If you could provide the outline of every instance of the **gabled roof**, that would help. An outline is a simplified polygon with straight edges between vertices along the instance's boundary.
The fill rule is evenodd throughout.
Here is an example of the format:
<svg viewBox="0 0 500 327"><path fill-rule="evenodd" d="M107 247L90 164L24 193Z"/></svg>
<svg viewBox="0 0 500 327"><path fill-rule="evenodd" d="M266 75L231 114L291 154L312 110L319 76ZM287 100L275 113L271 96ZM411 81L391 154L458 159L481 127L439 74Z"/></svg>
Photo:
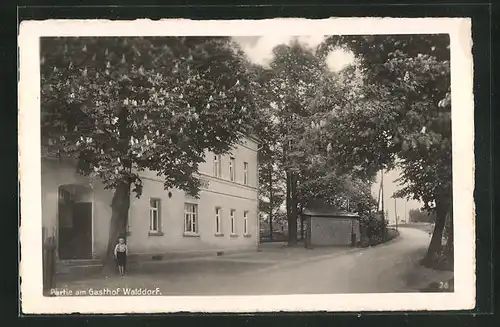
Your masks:
<svg viewBox="0 0 500 327"><path fill-rule="evenodd" d="M340 219L344 218L355 219L360 219L360 216L354 213L350 213L345 211L331 211L327 212L305 209L301 212L303 216L310 216L328 218L338 218Z"/></svg>
<svg viewBox="0 0 500 327"><path fill-rule="evenodd" d="M320 200L314 200L309 203L307 207L302 210L302 216L311 216L329 218L343 218L358 219L360 218L358 214L350 212L343 210L339 210L338 208Z"/></svg>

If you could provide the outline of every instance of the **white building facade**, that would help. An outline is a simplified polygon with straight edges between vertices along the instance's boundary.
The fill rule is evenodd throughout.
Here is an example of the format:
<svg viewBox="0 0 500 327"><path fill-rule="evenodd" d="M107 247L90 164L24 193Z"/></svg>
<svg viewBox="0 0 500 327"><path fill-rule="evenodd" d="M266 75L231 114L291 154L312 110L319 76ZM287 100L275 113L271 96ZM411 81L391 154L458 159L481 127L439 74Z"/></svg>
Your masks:
<svg viewBox="0 0 500 327"><path fill-rule="evenodd" d="M207 151L205 155L205 162L200 164L198 176L202 182L199 198L195 198L178 189L164 190L163 181L155 172L148 171L140 173L143 184L143 192L140 198L131 195L127 240L131 254L142 255L157 255L173 253L251 251L256 250L259 242L258 195L258 164L257 160L258 140L251 138L244 138L230 153L223 155L216 155ZM105 190L102 182L79 175L73 166L42 159L42 222L46 235L55 235L57 242L57 253L59 260L98 259L105 255L108 241L110 224L112 191Z"/></svg>

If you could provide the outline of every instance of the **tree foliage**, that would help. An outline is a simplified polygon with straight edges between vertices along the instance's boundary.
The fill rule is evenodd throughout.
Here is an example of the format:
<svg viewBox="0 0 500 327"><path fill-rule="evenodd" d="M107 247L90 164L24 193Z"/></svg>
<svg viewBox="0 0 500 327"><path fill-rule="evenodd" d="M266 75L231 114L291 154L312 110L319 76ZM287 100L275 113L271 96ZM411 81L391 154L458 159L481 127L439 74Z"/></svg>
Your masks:
<svg viewBox="0 0 500 327"><path fill-rule="evenodd" d="M140 195L140 178L135 170L150 169L159 172L165 179L165 188L177 187L195 194L198 185L193 175L203 158L203 151L207 149L216 152L225 152L248 130L253 107L252 100L246 91L251 81L245 77L245 61L236 55L229 40L222 38L52 38L42 40L42 134L45 148L49 153L84 158L79 168L82 173L100 177L110 189L116 187L117 181L129 180L136 184L136 193Z"/></svg>
<svg viewBox="0 0 500 327"><path fill-rule="evenodd" d="M432 213L425 211L417 209L411 209L409 212L409 222L435 222L435 214L433 211Z"/></svg>
<svg viewBox="0 0 500 327"><path fill-rule="evenodd" d="M443 231L446 215L450 210L452 191L449 37L445 35L380 35L376 36L331 36L317 49L309 49L296 42L276 47L269 68L251 65L229 38L217 37L69 38L48 38L41 41L42 109L42 147L46 154L78 159L80 173L100 178L109 189L115 189L114 214L120 222L126 220L130 187L139 197L142 190L140 170L152 170L163 176L165 188L178 188L196 196L199 186L195 173L206 149L218 153L226 152L244 134L255 132L261 140L259 159L260 209L267 212L277 209L285 198L290 229L295 230L298 211L312 199L320 198L342 207L347 199L352 210L369 213L375 204L369 189L375 175L380 169L401 168L401 189L394 196L411 198L424 202L425 209L436 212L436 227L429 251L434 252ZM331 72L324 61L331 50L341 47L353 52L357 62L339 72ZM297 238L292 231L289 239Z"/></svg>
<svg viewBox="0 0 500 327"><path fill-rule="evenodd" d="M195 174L206 150L218 153L226 152L245 134L251 132L255 113L252 94L246 91L252 87L247 61L229 37L80 37L76 38L42 38L41 43L41 70L42 146L45 155L76 159L79 163L78 170L81 174L101 179L107 189L115 189L110 239L116 236L117 230L123 231L128 212L130 188L139 197L142 191L141 171L146 169L156 171L164 180L164 188L178 188L193 195L197 194L200 183Z"/></svg>
<svg viewBox="0 0 500 327"><path fill-rule="evenodd" d="M398 167L402 172L400 181L402 188L393 196L412 198L424 203L424 209L436 212L437 221L428 256L438 250L437 241L441 238L446 214L451 208L451 121L449 39L447 35L380 35L376 36L332 36L315 52L301 52L312 56L308 62L300 56L299 47L280 46L275 51L273 82L270 86L284 86L269 89L275 95L278 111L282 108L287 112L278 118L284 148L284 167L296 175L298 202L306 203L308 197L331 197L327 201L336 201L336 197L346 197L353 189L364 190L363 184L369 184L378 171ZM336 74L326 73L324 62L330 52L337 48L343 48L354 53L357 62ZM293 83L289 81L306 81L308 76L313 80L311 88L307 83ZM291 67L301 67L294 71Z"/></svg>
<svg viewBox="0 0 500 327"><path fill-rule="evenodd" d="M364 92L353 108L345 110L337 123L351 124L351 130L363 132L354 132L348 137L355 142L338 142L349 148L345 153L352 163L373 162L380 168L395 163L404 171L400 180L403 187L396 197L411 197L424 203L426 207L444 194L450 194L451 186L451 128L449 42L447 35L397 36L384 36L371 36L332 37L327 44L333 45L343 44L355 52L359 59L364 78ZM357 153L361 143L366 147L365 153L357 158L348 154ZM369 152L377 153L377 158L366 156Z"/></svg>
<svg viewBox="0 0 500 327"><path fill-rule="evenodd" d="M344 151L344 159L353 167L360 164L366 170L373 163L380 168L387 168L396 165L401 169L401 190L396 193L395 197L409 197L423 202L426 209L436 211L438 219L428 256L438 250L446 214L451 208L452 171L451 166L451 121L449 39L447 35L393 36L361 36L333 37L328 40L323 48L323 52L334 46L344 45L353 51L359 59L361 69L364 77L363 96L350 107L345 109L335 120L336 124L345 124L351 127L347 132L337 133L339 137L347 137L352 141L348 142L332 138L333 147Z"/></svg>
<svg viewBox="0 0 500 327"><path fill-rule="evenodd" d="M262 193L267 200L261 199L261 208L263 209L271 207L275 209L282 203L284 194L287 210L287 214L292 230L296 230L295 226L297 218L296 181L296 172L290 159L290 155L293 136L300 133L300 117L307 115L307 106L310 98L315 92L314 88L317 80L317 66L319 62L312 52L306 50L299 43L295 42L289 45L282 45L274 48L274 59L268 69L260 67L255 69L257 81L259 86L257 98L261 99L261 113L257 129L262 142L259 160L261 171L260 177ZM296 233L292 232L289 236L289 242L296 243ZM281 182L284 177L284 188Z"/></svg>
<svg viewBox="0 0 500 327"><path fill-rule="evenodd" d="M268 102L263 104L264 111L261 115L263 120L259 134L264 136L262 155L278 164L282 171L286 172L287 208L289 221L296 222L296 213L292 211L305 207L310 200L320 199L345 209L355 210L368 211L374 207L374 200L369 190L378 166L374 165L371 170L359 165L350 165L356 160L344 154L351 149L343 144L352 141L342 135L349 126L333 125L338 115L349 111L353 101L360 93L362 89L359 83L360 70L354 69L347 69L341 73L330 72L325 62L314 49L309 49L296 42L290 44L278 46L274 51L274 57L269 69L261 69L260 74L263 89L262 98ZM366 153L373 154L372 147ZM359 153L357 157L362 157L364 153ZM343 160L350 160L348 165ZM267 185L265 180L262 185Z"/></svg>

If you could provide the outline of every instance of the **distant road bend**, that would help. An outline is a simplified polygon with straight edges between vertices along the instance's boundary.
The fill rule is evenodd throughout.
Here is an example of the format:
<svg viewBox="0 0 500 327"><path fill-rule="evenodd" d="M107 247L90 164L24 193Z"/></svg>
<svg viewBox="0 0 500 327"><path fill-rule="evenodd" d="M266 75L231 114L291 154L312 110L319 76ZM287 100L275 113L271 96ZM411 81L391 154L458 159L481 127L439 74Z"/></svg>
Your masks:
<svg viewBox="0 0 500 327"><path fill-rule="evenodd" d="M400 236L388 243L354 252L317 260L260 273L251 276L251 280L243 281L240 285L238 294L322 294L400 292L406 287L406 275L424 255L430 240L429 234L421 229L409 228L399 228Z"/></svg>

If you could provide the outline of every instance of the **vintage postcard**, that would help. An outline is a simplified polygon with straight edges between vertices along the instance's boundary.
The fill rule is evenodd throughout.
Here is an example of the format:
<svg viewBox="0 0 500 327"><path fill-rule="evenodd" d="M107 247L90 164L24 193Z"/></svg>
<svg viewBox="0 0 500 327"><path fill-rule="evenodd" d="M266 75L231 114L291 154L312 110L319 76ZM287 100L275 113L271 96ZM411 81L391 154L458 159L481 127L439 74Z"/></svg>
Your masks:
<svg viewBox="0 0 500 327"><path fill-rule="evenodd" d="M23 313L157 313L182 312L371 311L456 310L475 307L475 255L473 77L471 22L468 18L333 18L321 20L291 19L204 21L166 19L159 21L62 20L22 21L19 31L19 144L21 199L21 301Z"/></svg>

